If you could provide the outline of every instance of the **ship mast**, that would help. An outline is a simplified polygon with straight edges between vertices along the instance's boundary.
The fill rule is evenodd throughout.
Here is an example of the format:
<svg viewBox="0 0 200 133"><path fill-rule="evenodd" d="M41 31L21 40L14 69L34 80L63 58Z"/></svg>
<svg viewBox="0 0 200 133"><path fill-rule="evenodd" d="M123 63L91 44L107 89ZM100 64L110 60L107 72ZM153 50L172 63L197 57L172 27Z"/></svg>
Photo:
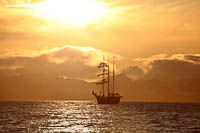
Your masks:
<svg viewBox="0 0 200 133"><path fill-rule="evenodd" d="M101 62L98 66L98 68L102 69L103 73L102 71L101 73L97 75L97 77L101 77L101 80L96 83L97 85L101 85L100 92L100 94L94 93L94 91L91 93L96 97L98 104L117 104L119 103L121 98L122 98L119 93L115 93L116 89L115 91L115 61L115 57L113 57L113 66L112 79L109 78L111 78L109 74L110 74L109 57L108 58L108 62L104 62L104 56L103 58L103 62ZM112 89L110 86L110 79L112 82ZM101 93L102 91L103 93L103 94Z"/></svg>
<svg viewBox="0 0 200 133"><path fill-rule="evenodd" d="M102 68L102 71L104 71L96 76L102 76L102 80L101 81L96 83L98 86L99 84L103 86L101 88L103 93L102 96L105 96L105 83L107 83L108 84L107 88L108 86L108 91L107 95L110 95L109 85L110 80L109 82L109 65L108 64L104 62L104 56L103 58L103 62L99 64L98 68Z"/></svg>
<svg viewBox="0 0 200 133"><path fill-rule="evenodd" d="M112 94L114 94L115 80L115 74L114 67L114 63L115 55L113 58L113 89L112 87L113 91L112 89Z"/></svg>
<svg viewBox="0 0 200 133"><path fill-rule="evenodd" d="M103 65L103 74L102 79L103 85L102 83L103 87L103 97L105 95L104 84L105 78L104 80L105 68L104 64ZM104 63L104 55L103 57L103 63Z"/></svg>
<svg viewBox="0 0 200 133"><path fill-rule="evenodd" d="M108 97L110 94L110 75L109 62L109 55L108 57Z"/></svg>

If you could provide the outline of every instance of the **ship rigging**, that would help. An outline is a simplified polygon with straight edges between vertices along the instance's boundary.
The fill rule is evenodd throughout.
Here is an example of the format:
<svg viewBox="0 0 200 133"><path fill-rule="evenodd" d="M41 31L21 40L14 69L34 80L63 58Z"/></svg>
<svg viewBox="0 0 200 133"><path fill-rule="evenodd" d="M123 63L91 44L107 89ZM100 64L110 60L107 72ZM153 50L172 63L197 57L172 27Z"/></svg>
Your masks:
<svg viewBox="0 0 200 133"><path fill-rule="evenodd" d="M102 69L102 73L98 74L97 77L102 77L102 78L99 82L95 83L99 86L100 86L100 90L99 94L98 94L93 91L92 93L95 97L97 99L97 103L100 104L117 104L121 101L119 100L123 97L117 92L115 92L115 70L114 57L113 60L113 68L112 73L113 71L112 78L112 90L110 90L110 71L109 60L108 63L104 62L104 60L103 58L103 62L101 62L98 66L99 69ZM107 90L107 94L106 92Z"/></svg>

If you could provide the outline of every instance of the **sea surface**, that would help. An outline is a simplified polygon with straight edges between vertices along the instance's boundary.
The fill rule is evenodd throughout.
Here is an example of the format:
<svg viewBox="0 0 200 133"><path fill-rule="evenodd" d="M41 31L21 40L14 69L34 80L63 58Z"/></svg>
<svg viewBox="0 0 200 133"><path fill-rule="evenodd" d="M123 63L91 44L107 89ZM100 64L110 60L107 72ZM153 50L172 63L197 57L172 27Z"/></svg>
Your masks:
<svg viewBox="0 0 200 133"><path fill-rule="evenodd" d="M24 132L24 133L28 132L32 133L33 132L99 132L106 133L115 132L124 133L128 132L133 133L158 133L163 132L192 133L200 133L200 104L186 104L164 103L145 103L123 102L118 105L99 105L95 102L89 101L40 101L38 102L0 102L0 132L4 133L9 132Z"/></svg>

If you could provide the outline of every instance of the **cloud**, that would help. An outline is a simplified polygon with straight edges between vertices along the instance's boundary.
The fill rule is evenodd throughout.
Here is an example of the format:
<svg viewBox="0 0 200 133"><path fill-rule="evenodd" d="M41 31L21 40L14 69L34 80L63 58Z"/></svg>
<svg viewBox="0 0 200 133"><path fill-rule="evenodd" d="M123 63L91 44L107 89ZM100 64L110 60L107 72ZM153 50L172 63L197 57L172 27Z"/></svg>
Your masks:
<svg viewBox="0 0 200 133"><path fill-rule="evenodd" d="M130 66L126 67L120 72L126 74L127 76L133 79L137 79L142 77L144 74L143 68L142 70L139 66Z"/></svg>
<svg viewBox="0 0 200 133"><path fill-rule="evenodd" d="M200 54L197 54L193 55L185 55L185 59L196 63L200 63Z"/></svg>
<svg viewBox="0 0 200 133"><path fill-rule="evenodd" d="M152 79L154 78L165 81L172 81L188 79L191 80L200 78L199 73L200 75L200 54L175 54L171 55L165 54L157 54L159 55L154 55L150 57L144 58L137 58L132 60L135 62L139 62L140 66L138 69L144 70L143 77ZM131 70L127 69L129 71L125 73L130 73ZM133 66L129 68L134 68L137 66ZM136 74L135 74L136 76L138 75Z"/></svg>
<svg viewBox="0 0 200 133"><path fill-rule="evenodd" d="M187 55L180 55L178 56L170 57L165 59L159 60L155 60L149 64L151 66L147 74L148 77L155 78L157 77L158 78L161 80L168 81L185 80L186 83L189 80L194 80L198 78L200 78L199 76L200 72L200 63L195 60L195 61L185 57L187 57ZM198 56L194 55L190 55L190 57L195 58L200 57L198 54Z"/></svg>
<svg viewBox="0 0 200 133"><path fill-rule="evenodd" d="M4 52L0 57L0 70L3 71L9 70L13 70L13 73L30 74L35 74L39 73L42 74L58 76L60 75L68 77L84 79L84 78L87 79L94 78L97 71L96 66L98 63L102 61L103 56L110 54L110 55L114 55L119 59L122 57L118 55L110 53L88 46L83 47L79 46L66 46L59 48L55 48L45 51L41 51L32 55L22 55L14 53L5 54L5 51Z"/></svg>
<svg viewBox="0 0 200 133"><path fill-rule="evenodd" d="M116 83L122 94L127 99L134 99L138 101L154 101L177 102L200 102L200 62L199 63L200 58L200 54L176 54L172 55L162 54L154 55L150 57L133 59L138 62L142 65L136 65L130 66L126 68L122 72L126 74L133 81L129 81L124 75L122 79L117 79L118 82ZM144 72L143 68L147 68Z"/></svg>
<svg viewBox="0 0 200 133"><path fill-rule="evenodd" d="M145 65L147 69L147 71L144 75L144 78L149 79L156 79L170 83L179 84L181 85L183 82L186 83L195 83L193 84L188 84L188 88L194 87L198 88L200 86L195 86L196 82L197 84L199 79L200 81L200 55L198 54L181 54L167 55L163 54L161 55L155 55L151 57L147 58L140 58L139 60L137 59L135 60L144 62Z"/></svg>
<svg viewBox="0 0 200 133"><path fill-rule="evenodd" d="M107 52L102 51L98 49L96 49L90 46L80 47L82 46L64 46L66 47L59 48L55 48L51 50L50 51L48 54L48 58L50 62L58 63L63 63L70 60L72 62L82 62L87 65L92 66L96 66L98 63L102 61L103 57L107 57L108 55L113 56L115 56L117 60L119 60L123 58L119 55ZM77 58L72 58L75 57Z"/></svg>
<svg viewBox="0 0 200 133"><path fill-rule="evenodd" d="M152 62L156 60L160 60L165 59L169 56L166 54L156 54L158 55L154 55L150 57L146 58L141 58L141 57L133 59L133 61L147 63Z"/></svg>
<svg viewBox="0 0 200 133"><path fill-rule="evenodd" d="M173 61L173 60L186 62L195 63L199 63L200 54L171 54L173 55L165 54L156 54L158 55L154 55L150 57L144 58L136 58L132 60L135 62L139 62L144 64L144 65L148 66L152 64L157 61Z"/></svg>
<svg viewBox="0 0 200 133"><path fill-rule="evenodd" d="M3 50L0 59L0 100L14 100L18 99L23 100L51 99L91 99L91 89L93 89L97 86L90 81L96 80L96 75L99 70L96 66L102 59L103 55L106 55L110 52L102 51L102 50L87 46L83 47L79 46L64 46L66 47L54 48L49 50L39 51L32 54L24 54L14 53L9 50ZM115 56L117 57L121 57L117 54L109 53Z"/></svg>
<svg viewBox="0 0 200 133"><path fill-rule="evenodd" d="M21 99L25 100L30 99L84 99L92 99L91 90L97 88L93 82L91 83L77 79L84 79L91 80L95 78L98 70L93 63L98 61L102 54L107 52L92 47L64 46L66 47L56 48L50 50L38 52L37 54L32 55L12 54L0 57L0 80L1 88L0 99ZM199 54L193 54L188 55L182 54L176 54L174 55L155 55L151 57L144 58L140 58L139 62L149 62L145 64L148 68L146 72L143 70L142 66L136 65L125 67L118 76L116 74L116 87L124 97L124 100L139 101L185 102L200 102L200 92L199 88L200 84L200 71Z"/></svg>
<svg viewBox="0 0 200 133"><path fill-rule="evenodd" d="M173 95L175 102L175 99L179 99L190 100L194 102L199 101L200 93L200 88L199 90L200 85L199 80L200 82L200 66L199 59L200 55L191 55L180 54L176 55L172 55L165 59L159 59L152 61L154 62L149 63L150 66L148 71L144 76L145 80L150 80L157 81L153 83L155 88L157 86L156 82L163 84L162 85L161 89L165 88L164 92L165 91L168 91L169 95Z"/></svg>
<svg viewBox="0 0 200 133"><path fill-rule="evenodd" d="M46 0L1 0L0 3L0 5L11 5L24 4L36 3L41 2Z"/></svg>

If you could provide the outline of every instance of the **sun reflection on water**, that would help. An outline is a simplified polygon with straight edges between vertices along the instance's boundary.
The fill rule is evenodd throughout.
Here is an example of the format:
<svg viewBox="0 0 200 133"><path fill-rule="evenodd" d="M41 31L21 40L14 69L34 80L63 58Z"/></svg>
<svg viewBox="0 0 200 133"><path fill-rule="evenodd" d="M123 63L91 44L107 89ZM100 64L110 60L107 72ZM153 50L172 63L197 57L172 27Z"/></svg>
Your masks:
<svg viewBox="0 0 200 133"><path fill-rule="evenodd" d="M163 131L170 132L177 132L181 129L183 132L194 131L200 131L199 127L200 123L198 120L200 117L199 109L200 111L200 105L184 104L170 104L148 103L129 103L123 102L118 105L99 105L95 102L89 101L47 101L45 102L20 102L0 103L0 128L2 132L69 132L137 132L159 132Z"/></svg>

